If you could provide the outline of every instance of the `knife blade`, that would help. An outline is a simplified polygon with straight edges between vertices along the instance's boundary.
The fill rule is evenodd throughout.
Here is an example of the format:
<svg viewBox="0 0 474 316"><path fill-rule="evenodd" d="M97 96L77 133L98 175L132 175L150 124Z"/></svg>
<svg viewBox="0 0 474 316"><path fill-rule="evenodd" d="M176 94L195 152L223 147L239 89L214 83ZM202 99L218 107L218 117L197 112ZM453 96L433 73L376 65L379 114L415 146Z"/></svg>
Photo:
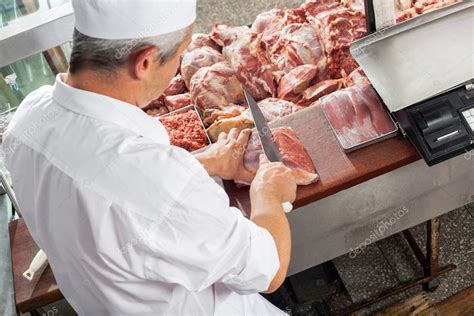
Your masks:
<svg viewBox="0 0 474 316"><path fill-rule="evenodd" d="M255 126L264 152L270 162L281 162L283 161L280 153L273 139L272 133L260 108L257 103L249 93L244 89L244 94L252 114Z"/></svg>
<svg viewBox="0 0 474 316"><path fill-rule="evenodd" d="M270 162L284 162L278 148L273 139L273 136L265 118L260 108L254 98L250 95L246 89L243 89L245 97L251 111L254 122L257 132L258 137L261 143L263 151L266 156ZM286 202L282 204L282 206L286 214L293 210L293 206L290 202Z"/></svg>

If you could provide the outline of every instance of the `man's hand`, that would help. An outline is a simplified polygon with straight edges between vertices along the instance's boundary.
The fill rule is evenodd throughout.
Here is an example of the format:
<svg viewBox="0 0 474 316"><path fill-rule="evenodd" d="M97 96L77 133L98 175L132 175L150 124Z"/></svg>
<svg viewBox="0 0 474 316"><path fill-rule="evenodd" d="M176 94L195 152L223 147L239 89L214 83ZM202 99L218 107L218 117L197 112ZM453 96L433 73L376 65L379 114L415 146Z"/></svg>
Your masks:
<svg viewBox="0 0 474 316"><path fill-rule="evenodd" d="M282 203L287 202L294 202L296 195L296 180L292 171L281 163L269 163L263 154L260 158L260 167L251 186L250 193L252 210L250 219L259 226L269 231L275 242L279 256L280 266L267 291L269 293L273 292L280 287L286 277L291 255L291 237L290 230L287 218L283 210Z"/></svg>
<svg viewBox="0 0 474 316"><path fill-rule="evenodd" d="M246 170L243 164L243 159L247 143L251 134L251 130L247 129L240 132L234 128L228 134L224 133L220 134L217 142L212 145L204 152L196 154L195 156L201 163L211 176L217 176L225 180L235 180L247 183L251 183L255 175L252 173Z"/></svg>
<svg viewBox="0 0 474 316"><path fill-rule="evenodd" d="M252 202L257 203L262 202L265 204L281 204L285 202L293 202L296 197L297 186L295 177L292 171L281 162L270 163L264 155L260 155L260 167L251 185L250 193Z"/></svg>

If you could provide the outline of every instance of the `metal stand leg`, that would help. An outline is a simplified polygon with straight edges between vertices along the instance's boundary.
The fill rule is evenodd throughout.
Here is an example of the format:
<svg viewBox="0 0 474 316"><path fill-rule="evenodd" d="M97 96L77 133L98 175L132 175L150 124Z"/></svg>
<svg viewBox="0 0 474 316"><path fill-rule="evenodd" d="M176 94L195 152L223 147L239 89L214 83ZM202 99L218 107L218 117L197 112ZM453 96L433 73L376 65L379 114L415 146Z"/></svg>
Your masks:
<svg viewBox="0 0 474 316"><path fill-rule="evenodd" d="M343 315L349 314L396 294L417 286L422 285L425 290L433 291L439 286L439 282L436 278L443 274L456 268L455 264L452 264L439 268L439 246L440 224L440 218L435 218L427 222L427 233L426 258L410 231L408 230L403 231L403 235L406 239L423 269L424 275L411 281L405 282L394 288L382 292L375 296L361 302L344 311Z"/></svg>

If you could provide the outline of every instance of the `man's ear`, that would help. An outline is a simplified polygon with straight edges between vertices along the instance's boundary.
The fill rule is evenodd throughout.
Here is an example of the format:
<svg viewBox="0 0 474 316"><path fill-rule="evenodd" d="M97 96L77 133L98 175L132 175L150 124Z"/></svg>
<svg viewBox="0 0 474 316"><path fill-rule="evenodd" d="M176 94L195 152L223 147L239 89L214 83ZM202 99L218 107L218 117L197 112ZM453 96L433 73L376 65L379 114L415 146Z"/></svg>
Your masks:
<svg viewBox="0 0 474 316"><path fill-rule="evenodd" d="M130 72L131 70L132 76L136 79L141 80L145 78L147 73L152 69L155 63L159 62L158 53L158 47L150 47L142 50L133 55L131 63L130 62L131 67Z"/></svg>

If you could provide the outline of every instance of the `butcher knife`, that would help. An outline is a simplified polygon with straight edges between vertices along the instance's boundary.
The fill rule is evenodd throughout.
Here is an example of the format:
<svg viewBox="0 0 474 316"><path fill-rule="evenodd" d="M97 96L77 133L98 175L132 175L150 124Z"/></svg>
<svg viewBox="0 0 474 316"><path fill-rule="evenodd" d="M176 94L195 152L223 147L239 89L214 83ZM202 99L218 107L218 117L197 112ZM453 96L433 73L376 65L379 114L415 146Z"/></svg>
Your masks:
<svg viewBox="0 0 474 316"><path fill-rule="evenodd" d="M266 156L270 162L283 162L282 157L277 146L274 141L271 131L261 110L252 96L244 88L244 94L252 114L255 126L256 127L258 136L262 145L263 151ZM290 202L286 202L282 204L285 213L289 213L293 210L293 206Z"/></svg>

